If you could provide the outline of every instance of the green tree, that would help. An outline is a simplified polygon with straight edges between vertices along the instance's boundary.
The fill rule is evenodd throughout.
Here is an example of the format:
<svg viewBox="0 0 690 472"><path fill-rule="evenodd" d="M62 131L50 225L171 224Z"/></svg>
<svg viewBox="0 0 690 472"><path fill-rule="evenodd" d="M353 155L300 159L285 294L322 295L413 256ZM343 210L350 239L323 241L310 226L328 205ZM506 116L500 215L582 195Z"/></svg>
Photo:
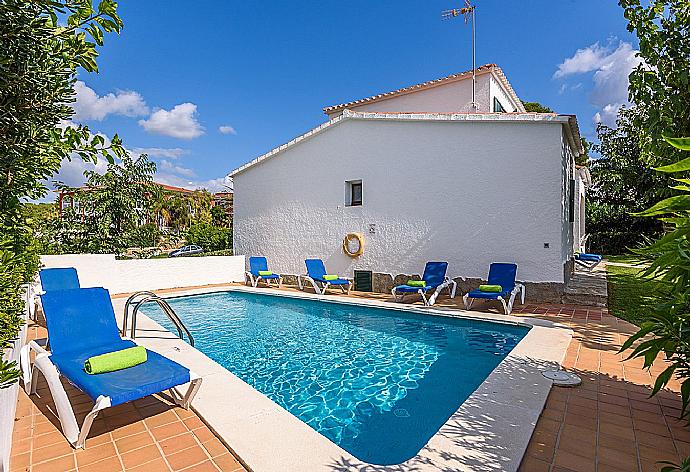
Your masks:
<svg viewBox="0 0 690 472"><path fill-rule="evenodd" d="M623 7L625 17L628 21L627 29L637 35L640 51L639 56L643 61L630 75L629 97L631 102L635 103L639 111L634 118L634 125L644 131L641 143L643 157L655 165L672 163L684 158L682 152L665 142L662 136L690 136L690 53L690 3L686 0L654 0L642 2L638 0L620 0L619 4Z"/></svg>
<svg viewBox="0 0 690 472"><path fill-rule="evenodd" d="M663 222L653 219L635 217L630 213L639 212L649 207L665 195L668 195L669 178L653 170L642 157L640 145L641 133L634 123L636 108L622 108L618 116L616 126L612 128L601 123L597 127L599 142L592 149L602 157L591 161L590 168L593 185L588 191L587 218L591 247L597 251L609 254L622 254L660 236L663 229Z"/></svg>
<svg viewBox="0 0 690 472"><path fill-rule="evenodd" d="M521 101L524 107L527 112L540 113L555 113L550 107L545 106L538 102L533 102Z"/></svg>
<svg viewBox="0 0 690 472"><path fill-rule="evenodd" d="M41 182L55 174L63 160L75 155L93 161L100 155L112 158L124 152L117 135L107 146L103 137L91 134L87 127L69 123L73 113L69 103L74 101L74 84L78 68L90 73L97 70L96 59L106 33L121 31L122 23L116 12L117 6L113 0L103 0L95 7L90 0L3 0L0 4L0 236L0 349L14 338L20 325L21 306L21 284L32 280L38 268L39 260L31 230L22 211L23 201L44 197L46 190ZM13 374L12 367L3 363L0 367L0 377Z"/></svg>
<svg viewBox="0 0 690 472"><path fill-rule="evenodd" d="M215 251L228 249L232 249L232 229L228 228L221 228L205 223L199 223L191 226L187 233L186 240L188 244L192 244L199 245L205 251Z"/></svg>
<svg viewBox="0 0 690 472"><path fill-rule="evenodd" d="M143 154L135 160L125 154L119 163L111 163L103 174L92 171L84 172L88 182L83 189L72 189L57 183L60 189L74 191L79 210L63 212L60 231L64 234L60 238L62 246L76 245L77 252L120 253L128 247L133 238L138 238L138 227L146 223L152 217L150 205L151 195L157 191L157 187L153 184L153 178L156 168L155 164L148 160L147 155Z"/></svg>

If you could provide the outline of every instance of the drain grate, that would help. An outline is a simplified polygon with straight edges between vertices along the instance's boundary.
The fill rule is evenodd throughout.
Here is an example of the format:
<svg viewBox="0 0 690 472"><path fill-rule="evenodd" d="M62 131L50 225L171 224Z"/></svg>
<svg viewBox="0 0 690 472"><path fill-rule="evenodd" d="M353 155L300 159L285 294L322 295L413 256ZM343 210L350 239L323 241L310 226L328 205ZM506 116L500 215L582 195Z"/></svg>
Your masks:
<svg viewBox="0 0 690 472"><path fill-rule="evenodd" d="M580 385L582 381L580 377L575 374L569 372L563 371L545 371L541 373L546 379L552 380L554 385L559 386L568 387L572 387Z"/></svg>

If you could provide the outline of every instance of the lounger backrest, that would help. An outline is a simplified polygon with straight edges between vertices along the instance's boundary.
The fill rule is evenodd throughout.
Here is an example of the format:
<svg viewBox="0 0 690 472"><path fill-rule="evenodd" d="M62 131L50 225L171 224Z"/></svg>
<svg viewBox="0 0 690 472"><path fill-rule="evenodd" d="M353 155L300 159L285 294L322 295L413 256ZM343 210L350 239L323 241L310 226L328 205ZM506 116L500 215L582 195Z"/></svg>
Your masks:
<svg viewBox="0 0 690 472"><path fill-rule="evenodd" d="M323 261L320 259L306 259L305 263L308 275L313 278L322 279L325 274L326 276L326 270Z"/></svg>
<svg viewBox="0 0 690 472"><path fill-rule="evenodd" d="M255 275L258 275L258 272L268 270L267 259L261 256L253 256L249 258L250 272Z"/></svg>
<svg viewBox="0 0 690 472"><path fill-rule="evenodd" d="M511 290L515 286L517 270L517 264L511 263L491 263L488 278L488 284L497 285L501 285L504 290Z"/></svg>
<svg viewBox="0 0 690 472"><path fill-rule="evenodd" d="M444 282L447 270L448 262L427 262L425 268L422 280L425 281L428 286L438 286Z"/></svg>
<svg viewBox="0 0 690 472"><path fill-rule="evenodd" d="M46 321L52 354L58 354L74 351L83 352L95 347L117 343L121 339L119 333L109 293L106 289L99 287L89 288L49 291L41 296L42 307Z"/></svg>
<svg viewBox="0 0 690 472"><path fill-rule="evenodd" d="M80 283L76 269L72 267L66 268L54 268L42 269L39 273L42 289L45 291L60 290L80 288Z"/></svg>

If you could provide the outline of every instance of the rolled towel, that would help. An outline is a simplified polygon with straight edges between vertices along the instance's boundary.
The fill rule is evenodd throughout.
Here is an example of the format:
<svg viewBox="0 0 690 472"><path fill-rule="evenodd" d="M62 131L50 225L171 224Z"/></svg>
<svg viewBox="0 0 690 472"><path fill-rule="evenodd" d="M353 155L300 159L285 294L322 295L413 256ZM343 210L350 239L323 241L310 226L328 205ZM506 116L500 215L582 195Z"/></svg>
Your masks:
<svg viewBox="0 0 690 472"><path fill-rule="evenodd" d="M496 285L484 284L479 286L479 290L482 292L486 292L499 293L503 291L502 286L500 285Z"/></svg>
<svg viewBox="0 0 690 472"><path fill-rule="evenodd" d="M144 363L147 359L147 352L143 345L129 348L100 355L88 358L84 363L84 370L89 374L97 374L110 372L124 369Z"/></svg>
<svg viewBox="0 0 690 472"><path fill-rule="evenodd" d="M408 280L407 283L408 286L417 287L426 287L426 282L421 280Z"/></svg>
<svg viewBox="0 0 690 472"><path fill-rule="evenodd" d="M268 276L273 275L273 272L268 270L260 270L259 272L258 270L258 275L261 276Z"/></svg>
<svg viewBox="0 0 690 472"><path fill-rule="evenodd" d="M331 274L327 274L323 276L323 280L331 281L336 280L340 277L337 275Z"/></svg>

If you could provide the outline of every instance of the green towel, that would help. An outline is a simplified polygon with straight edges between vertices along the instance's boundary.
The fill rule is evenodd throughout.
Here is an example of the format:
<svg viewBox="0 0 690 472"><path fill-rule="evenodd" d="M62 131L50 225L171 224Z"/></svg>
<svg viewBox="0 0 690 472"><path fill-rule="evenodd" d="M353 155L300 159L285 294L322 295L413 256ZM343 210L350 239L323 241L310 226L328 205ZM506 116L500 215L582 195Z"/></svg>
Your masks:
<svg viewBox="0 0 690 472"><path fill-rule="evenodd" d="M479 290L483 292L488 292L499 293L503 291L503 290L501 285L490 285L486 284L488 285L481 285L479 286Z"/></svg>
<svg viewBox="0 0 690 472"><path fill-rule="evenodd" d="M91 357L84 362L84 370L89 374L96 374L110 372L128 368L144 363L147 359L147 350L142 346L138 346L100 355Z"/></svg>
<svg viewBox="0 0 690 472"><path fill-rule="evenodd" d="M340 277L338 275L328 274L327 274L323 276L323 280L329 281L336 280Z"/></svg>
<svg viewBox="0 0 690 472"><path fill-rule="evenodd" d="M258 270L258 275L261 276L268 276L273 275L273 272L268 270L260 270L259 272Z"/></svg>
<svg viewBox="0 0 690 472"><path fill-rule="evenodd" d="M426 287L426 283L425 281L417 280L408 280L407 283L408 286L417 287Z"/></svg>

